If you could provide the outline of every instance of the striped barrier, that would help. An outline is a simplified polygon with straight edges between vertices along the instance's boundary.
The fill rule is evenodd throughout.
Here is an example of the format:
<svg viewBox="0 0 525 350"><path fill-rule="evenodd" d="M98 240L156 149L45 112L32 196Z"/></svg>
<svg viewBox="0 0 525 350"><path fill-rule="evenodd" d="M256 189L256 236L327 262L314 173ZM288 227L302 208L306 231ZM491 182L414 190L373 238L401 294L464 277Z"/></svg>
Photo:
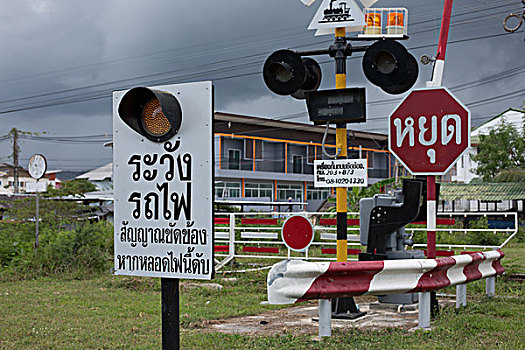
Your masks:
<svg viewBox="0 0 525 350"><path fill-rule="evenodd" d="M309 299L329 299L339 297L365 295L378 295L423 292L427 292L502 274L504 269L499 262L505 254L500 250L434 259L416 259L348 262L311 262L295 260L286 260L274 265L270 271L267 280L268 300L270 304L289 304Z"/></svg>

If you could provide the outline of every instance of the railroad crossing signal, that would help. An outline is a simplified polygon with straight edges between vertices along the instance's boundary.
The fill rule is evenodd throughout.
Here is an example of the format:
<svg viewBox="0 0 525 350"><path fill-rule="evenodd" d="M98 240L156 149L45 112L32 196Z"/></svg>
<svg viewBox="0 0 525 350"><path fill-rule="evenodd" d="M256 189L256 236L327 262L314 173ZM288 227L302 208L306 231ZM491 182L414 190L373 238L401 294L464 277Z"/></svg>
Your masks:
<svg viewBox="0 0 525 350"><path fill-rule="evenodd" d="M213 140L212 130L213 92L211 81L153 87L140 87L125 91L116 91L113 95L115 210L115 274L136 276L170 278L211 279L213 272Z"/></svg>
<svg viewBox="0 0 525 350"><path fill-rule="evenodd" d="M445 87L413 90L399 105L389 118L389 149L404 166L414 175L441 175L447 173L460 156L470 147L470 111Z"/></svg>

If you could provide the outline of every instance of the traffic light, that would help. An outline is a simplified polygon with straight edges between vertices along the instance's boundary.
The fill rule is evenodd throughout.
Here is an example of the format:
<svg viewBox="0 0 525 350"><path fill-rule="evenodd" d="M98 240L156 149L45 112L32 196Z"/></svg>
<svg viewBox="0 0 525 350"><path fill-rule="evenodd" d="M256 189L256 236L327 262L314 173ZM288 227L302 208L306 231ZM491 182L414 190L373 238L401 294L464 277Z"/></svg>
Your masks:
<svg viewBox="0 0 525 350"><path fill-rule="evenodd" d="M173 137L178 132L182 122L182 110L177 98L168 92L142 87L137 87L130 90L123 96L118 109L118 114L122 121L135 131L150 140L158 143L166 141Z"/></svg>
<svg viewBox="0 0 525 350"><path fill-rule="evenodd" d="M373 84L380 87L384 91L391 94L399 94L407 91L413 86L417 79L418 75L418 66L417 61L414 56L410 54L404 46L395 40L387 39L385 40L379 40L366 49L362 62L363 71L368 80Z"/></svg>
<svg viewBox="0 0 525 350"><path fill-rule="evenodd" d="M305 99L305 92L317 90L321 82L322 73L319 64L314 60L308 57L303 58L298 54L290 50L280 50L271 54L265 62L263 69L263 77L266 84L271 91L280 95L291 95L295 98L300 99Z"/></svg>
<svg viewBox="0 0 525 350"><path fill-rule="evenodd" d="M419 72L417 60L404 46L394 39L383 39L371 38L367 40L378 40L369 46L353 47L347 40L351 42L352 38L339 38L340 41L326 50L319 50L300 52L296 52L289 50L279 50L271 54L264 63L263 72L263 78L268 88L273 92L280 95L291 95L298 99L305 99L305 92L317 91L321 82L322 74L319 64L311 58L300 56L327 54L335 58L346 57L357 51L364 51L362 62L362 68L367 79L373 84L390 94L400 94L406 92L415 84Z"/></svg>

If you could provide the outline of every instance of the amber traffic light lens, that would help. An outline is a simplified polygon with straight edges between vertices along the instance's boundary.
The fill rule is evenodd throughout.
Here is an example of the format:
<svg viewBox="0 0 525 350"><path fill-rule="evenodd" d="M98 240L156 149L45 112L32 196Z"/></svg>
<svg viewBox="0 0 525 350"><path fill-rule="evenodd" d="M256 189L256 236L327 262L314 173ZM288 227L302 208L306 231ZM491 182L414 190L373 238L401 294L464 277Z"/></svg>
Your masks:
<svg viewBox="0 0 525 350"><path fill-rule="evenodd" d="M161 105L157 99L153 98L148 101L144 106L142 110L141 117L141 122L144 129L147 133L151 135L156 137L160 137L165 135L171 130L171 126L168 120L164 114Z"/></svg>

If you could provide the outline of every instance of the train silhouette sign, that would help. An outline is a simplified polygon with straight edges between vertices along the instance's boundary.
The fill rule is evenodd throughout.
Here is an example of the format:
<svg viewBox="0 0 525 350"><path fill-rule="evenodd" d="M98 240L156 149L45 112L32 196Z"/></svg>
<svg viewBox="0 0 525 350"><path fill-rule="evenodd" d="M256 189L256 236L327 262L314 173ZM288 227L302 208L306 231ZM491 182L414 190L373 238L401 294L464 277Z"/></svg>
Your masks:
<svg viewBox="0 0 525 350"><path fill-rule="evenodd" d="M401 103L389 117L389 149L404 166L414 175L441 175L447 173L457 160L470 146L470 111L453 95L444 87L437 88L413 90Z"/></svg>
<svg viewBox="0 0 525 350"><path fill-rule="evenodd" d="M314 16L308 28L309 29L317 29L316 35L334 34L335 28L343 27L350 31L361 31L366 24L363 12L361 10L354 0L323 0L318 10Z"/></svg>

